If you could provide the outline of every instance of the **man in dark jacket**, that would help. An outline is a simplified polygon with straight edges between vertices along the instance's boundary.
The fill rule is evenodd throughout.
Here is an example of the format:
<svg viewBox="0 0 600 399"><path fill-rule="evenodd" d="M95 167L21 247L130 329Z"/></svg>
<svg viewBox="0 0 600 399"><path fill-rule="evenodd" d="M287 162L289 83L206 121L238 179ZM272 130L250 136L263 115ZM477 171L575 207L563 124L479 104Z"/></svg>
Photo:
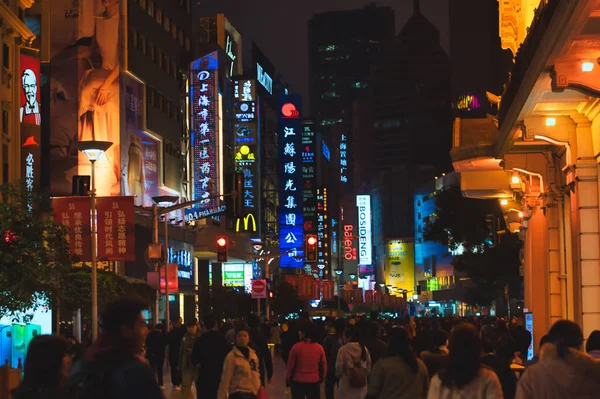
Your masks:
<svg viewBox="0 0 600 399"><path fill-rule="evenodd" d="M198 367L198 375L196 383L197 399L216 399L223 369L223 364L226 356L231 349L218 329L216 320L214 316L209 314L203 318L205 332L195 341L192 352L191 359L192 364Z"/></svg>
<svg viewBox="0 0 600 399"><path fill-rule="evenodd" d="M258 357L261 380L261 384L265 386L267 380L270 384L273 374L273 364L271 354L268 346L268 342L260 330L259 326L260 322L259 317L252 313L248 318L247 321L249 327L250 341L251 341L250 345L255 351Z"/></svg>
<svg viewBox="0 0 600 399"><path fill-rule="evenodd" d="M70 378L68 385L69 393L66 397L79 399L106 398L130 398L163 399L163 393L157 384L152 372L145 359L139 355L143 347L148 332L142 310L147 309L148 305L136 299L121 298L113 301L106 305L100 317L102 331L97 340L92 346L88 352L80 370Z"/></svg>
<svg viewBox="0 0 600 399"><path fill-rule="evenodd" d="M148 335L146 339L146 357L150 363L151 369L157 374L158 384L162 387L164 386L163 381L163 368L165 356L166 339L163 330L163 325L159 323L155 327Z"/></svg>
<svg viewBox="0 0 600 399"><path fill-rule="evenodd" d="M379 324L375 321L373 321L368 324L367 337L363 343L367 348L371 357L372 366L382 357L384 357L387 353L387 344L379 338L380 328Z"/></svg>
<svg viewBox="0 0 600 399"><path fill-rule="evenodd" d="M182 373L179 367L179 358L182 339L186 332L185 327L182 327L182 321L180 319L175 322L171 331L167 335L167 339L169 362L171 370L171 379L174 390L181 391L182 377Z"/></svg>

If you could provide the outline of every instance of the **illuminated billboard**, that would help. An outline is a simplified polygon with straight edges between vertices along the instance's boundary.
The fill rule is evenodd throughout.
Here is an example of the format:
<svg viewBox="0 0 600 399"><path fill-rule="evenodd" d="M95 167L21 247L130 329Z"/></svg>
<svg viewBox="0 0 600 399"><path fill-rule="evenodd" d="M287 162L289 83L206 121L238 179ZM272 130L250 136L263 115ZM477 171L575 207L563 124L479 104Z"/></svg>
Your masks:
<svg viewBox="0 0 600 399"><path fill-rule="evenodd" d="M357 195L356 200L356 204L358 212L358 228L359 246L358 250L359 254L359 266L372 266L372 245L371 206L370 195Z"/></svg>
<svg viewBox="0 0 600 399"><path fill-rule="evenodd" d="M234 131L235 153L234 164L240 180L238 187L241 194L239 199L240 209L240 214L236 224L236 231L258 232L256 221L259 214L259 191L258 142L258 113L256 97L256 82L252 80L235 80L233 86L234 108Z"/></svg>
<svg viewBox="0 0 600 399"><path fill-rule="evenodd" d="M96 191L99 196L121 195L120 136L120 55L122 47L120 43L121 16L120 7L126 7L127 2L92 0L80 0L76 2L64 0L54 2L50 9L51 43L50 66L52 79L50 79L50 139L51 191L53 195L70 195L72 191L72 178L77 175L91 175L91 166L86 155L77 151L76 142L84 140L108 141L114 143L96 163Z"/></svg>
<svg viewBox="0 0 600 399"><path fill-rule="evenodd" d="M124 103L125 127L122 132L121 139L121 189L123 194L133 196L135 205L149 207L154 203L152 198L159 195L159 156L160 142L143 131L143 114L144 92L143 84L128 74L123 74L123 83L125 94Z"/></svg>
<svg viewBox="0 0 600 399"><path fill-rule="evenodd" d="M403 240L391 240L386 243L386 262L385 277L386 285L390 285L402 290L413 291L415 287L414 246L414 243Z"/></svg>
<svg viewBox="0 0 600 399"><path fill-rule="evenodd" d="M322 270L326 269L330 270L330 254L329 245L330 241L329 236L329 226L328 203L327 188L319 188L317 191L317 227L318 249L317 265L320 270L319 275L323 276Z"/></svg>
<svg viewBox="0 0 600 399"><path fill-rule="evenodd" d="M191 139L193 151L193 195L195 200L204 199L193 208L205 209L214 207L216 203L215 199L210 197L216 194L217 163L218 111L218 52L213 52L191 63L190 70L190 119Z"/></svg>
<svg viewBox="0 0 600 399"><path fill-rule="evenodd" d="M20 104L20 122L26 124L39 126L41 122L40 89L40 60L34 56L25 54L21 54L20 59Z"/></svg>
<svg viewBox="0 0 600 399"><path fill-rule="evenodd" d="M304 264L304 241L303 208L302 140L301 95L279 96L278 109L278 125L279 197L280 253L285 254L280 259L280 268L302 268Z"/></svg>
<svg viewBox="0 0 600 399"><path fill-rule="evenodd" d="M302 173L304 182L303 187L303 211L304 233L309 234L316 233L317 229L317 207L316 174L315 143L314 121L304 121L302 133Z"/></svg>

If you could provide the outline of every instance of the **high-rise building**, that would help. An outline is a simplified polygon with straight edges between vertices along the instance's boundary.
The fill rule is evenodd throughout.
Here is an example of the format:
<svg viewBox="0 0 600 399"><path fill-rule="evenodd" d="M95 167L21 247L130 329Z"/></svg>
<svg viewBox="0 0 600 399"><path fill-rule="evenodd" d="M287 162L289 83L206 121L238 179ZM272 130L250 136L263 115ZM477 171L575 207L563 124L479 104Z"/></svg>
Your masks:
<svg viewBox="0 0 600 399"><path fill-rule="evenodd" d="M503 87L512 66L512 55L509 50L502 50L498 27L499 21L498 0L454 0L449 2L450 40L450 59L452 67L452 105L454 115L464 118L483 117L489 113L496 114L495 106L487 99L486 90L498 96L502 93Z"/></svg>
<svg viewBox="0 0 600 399"><path fill-rule="evenodd" d="M381 7L371 4L361 9L329 12L314 15L308 22L310 106L312 114L323 133L330 126L338 124L350 124L352 101L368 84L370 68L380 52L394 38L394 11L389 7Z"/></svg>
<svg viewBox="0 0 600 399"><path fill-rule="evenodd" d="M451 147L450 78L450 65L448 56L441 46L439 30L420 12L419 0L416 0L414 12L391 46L381 55L377 70L374 74L371 104L372 108L373 128L372 132L364 131L360 133L371 135L374 143L373 154L374 172L390 170L401 165L425 164L434 166L436 170L443 172L450 168L449 151Z"/></svg>

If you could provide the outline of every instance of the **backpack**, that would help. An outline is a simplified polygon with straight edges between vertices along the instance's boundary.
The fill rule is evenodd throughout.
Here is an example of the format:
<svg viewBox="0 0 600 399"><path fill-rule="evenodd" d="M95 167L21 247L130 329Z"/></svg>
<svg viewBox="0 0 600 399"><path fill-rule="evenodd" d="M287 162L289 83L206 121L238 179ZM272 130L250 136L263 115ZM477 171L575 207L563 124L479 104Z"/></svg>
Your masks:
<svg viewBox="0 0 600 399"><path fill-rule="evenodd" d="M82 361L79 369L70 377L66 387L66 393L65 397L69 399L97 399L109 397L108 393L109 385L108 380L114 369L107 363L99 363Z"/></svg>
<svg viewBox="0 0 600 399"><path fill-rule="evenodd" d="M352 388L362 388L366 386L367 382L366 357L365 347L361 344L362 350L361 358L358 362L354 362L354 367L349 370L349 383Z"/></svg>

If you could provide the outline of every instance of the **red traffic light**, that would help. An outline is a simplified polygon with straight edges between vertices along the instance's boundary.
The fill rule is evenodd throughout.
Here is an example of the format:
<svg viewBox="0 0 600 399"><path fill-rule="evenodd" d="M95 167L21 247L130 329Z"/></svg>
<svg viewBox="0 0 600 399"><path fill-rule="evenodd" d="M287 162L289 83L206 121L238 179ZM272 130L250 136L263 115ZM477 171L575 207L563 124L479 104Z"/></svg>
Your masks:
<svg viewBox="0 0 600 399"><path fill-rule="evenodd" d="M221 237L216 240L218 247L223 247L227 245L227 241L226 238L222 237Z"/></svg>
<svg viewBox="0 0 600 399"><path fill-rule="evenodd" d="M310 236L307 241L309 245L315 245L317 242L317 238L314 236Z"/></svg>

